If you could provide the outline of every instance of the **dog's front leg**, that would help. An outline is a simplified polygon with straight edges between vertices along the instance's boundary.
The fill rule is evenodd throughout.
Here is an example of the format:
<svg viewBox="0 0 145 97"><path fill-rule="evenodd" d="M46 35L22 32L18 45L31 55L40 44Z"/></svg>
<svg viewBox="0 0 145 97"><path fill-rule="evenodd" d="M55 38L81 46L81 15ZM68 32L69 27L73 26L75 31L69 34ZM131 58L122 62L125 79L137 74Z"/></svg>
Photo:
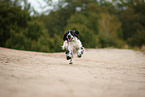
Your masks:
<svg viewBox="0 0 145 97"><path fill-rule="evenodd" d="M60 47L62 47L62 50L67 49L68 44L67 41L64 41L63 44L64 45Z"/></svg>
<svg viewBox="0 0 145 97"><path fill-rule="evenodd" d="M69 64L74 64L72 63L73 53L73 43L69 42L68 43L66 50L66 59L71 61L70 62Z"/></svg>

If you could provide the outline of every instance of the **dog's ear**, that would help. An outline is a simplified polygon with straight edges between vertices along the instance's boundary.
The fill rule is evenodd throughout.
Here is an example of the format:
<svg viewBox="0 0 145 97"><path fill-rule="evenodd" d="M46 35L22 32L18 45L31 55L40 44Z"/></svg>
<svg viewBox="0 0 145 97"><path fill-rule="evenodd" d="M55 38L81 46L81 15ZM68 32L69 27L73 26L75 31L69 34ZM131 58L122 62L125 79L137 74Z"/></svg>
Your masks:
<svg viewBox="0 0 145 97"><path fill-rule="evenodd" d="M79 35L79 31L76 30L75 32L78 36Z"/></svg>
<svg viewBox="0 0 145 97"><path fill-rule="evenodd" d="M78 37L79 35L79 31L75 30L75 36Z"/></svg>
<svg viewBox="0 0 145 97"><path fill-rule="evenodd" d="M65 33L63 37L63 39L64 41L68 39L67 38L68 31L66 32Z"/></svg>

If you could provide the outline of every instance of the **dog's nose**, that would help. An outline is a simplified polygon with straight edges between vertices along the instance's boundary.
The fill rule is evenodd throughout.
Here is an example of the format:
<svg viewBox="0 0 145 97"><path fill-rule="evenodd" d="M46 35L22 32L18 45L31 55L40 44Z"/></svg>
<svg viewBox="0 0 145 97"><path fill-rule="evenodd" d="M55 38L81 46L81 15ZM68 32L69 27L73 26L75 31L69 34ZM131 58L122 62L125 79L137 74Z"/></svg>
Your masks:
<svg viewBox="0 0 145 97"><path fill-rule="evenodd" d="M71 38L71 35L68 35L68 38Z"/></svg>

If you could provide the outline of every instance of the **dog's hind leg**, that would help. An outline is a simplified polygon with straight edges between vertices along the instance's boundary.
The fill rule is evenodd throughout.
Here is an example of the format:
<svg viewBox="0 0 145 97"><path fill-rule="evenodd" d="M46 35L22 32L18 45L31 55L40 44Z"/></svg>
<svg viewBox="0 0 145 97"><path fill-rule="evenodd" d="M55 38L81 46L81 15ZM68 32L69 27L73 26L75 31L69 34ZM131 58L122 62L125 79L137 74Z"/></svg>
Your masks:
<svg viewBox="0 0 145 97"><path fill-rule="evenodd" d="M79 58L81 58L84 52L84 48L82 47L81 46L78 50L77 54Z"/></svg>

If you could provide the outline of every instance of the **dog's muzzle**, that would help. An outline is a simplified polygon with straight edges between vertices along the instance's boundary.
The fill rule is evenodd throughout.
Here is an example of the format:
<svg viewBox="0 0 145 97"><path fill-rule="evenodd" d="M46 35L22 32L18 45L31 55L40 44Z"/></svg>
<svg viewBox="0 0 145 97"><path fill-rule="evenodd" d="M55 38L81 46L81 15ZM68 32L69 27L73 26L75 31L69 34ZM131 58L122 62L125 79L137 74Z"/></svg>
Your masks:
<svg viewBox="0 0 145 97"><path fill-rule="evenodd" d="M68 40L69 42L72 41L73 37L72 39L71 35L68 35Z"/></svg>

